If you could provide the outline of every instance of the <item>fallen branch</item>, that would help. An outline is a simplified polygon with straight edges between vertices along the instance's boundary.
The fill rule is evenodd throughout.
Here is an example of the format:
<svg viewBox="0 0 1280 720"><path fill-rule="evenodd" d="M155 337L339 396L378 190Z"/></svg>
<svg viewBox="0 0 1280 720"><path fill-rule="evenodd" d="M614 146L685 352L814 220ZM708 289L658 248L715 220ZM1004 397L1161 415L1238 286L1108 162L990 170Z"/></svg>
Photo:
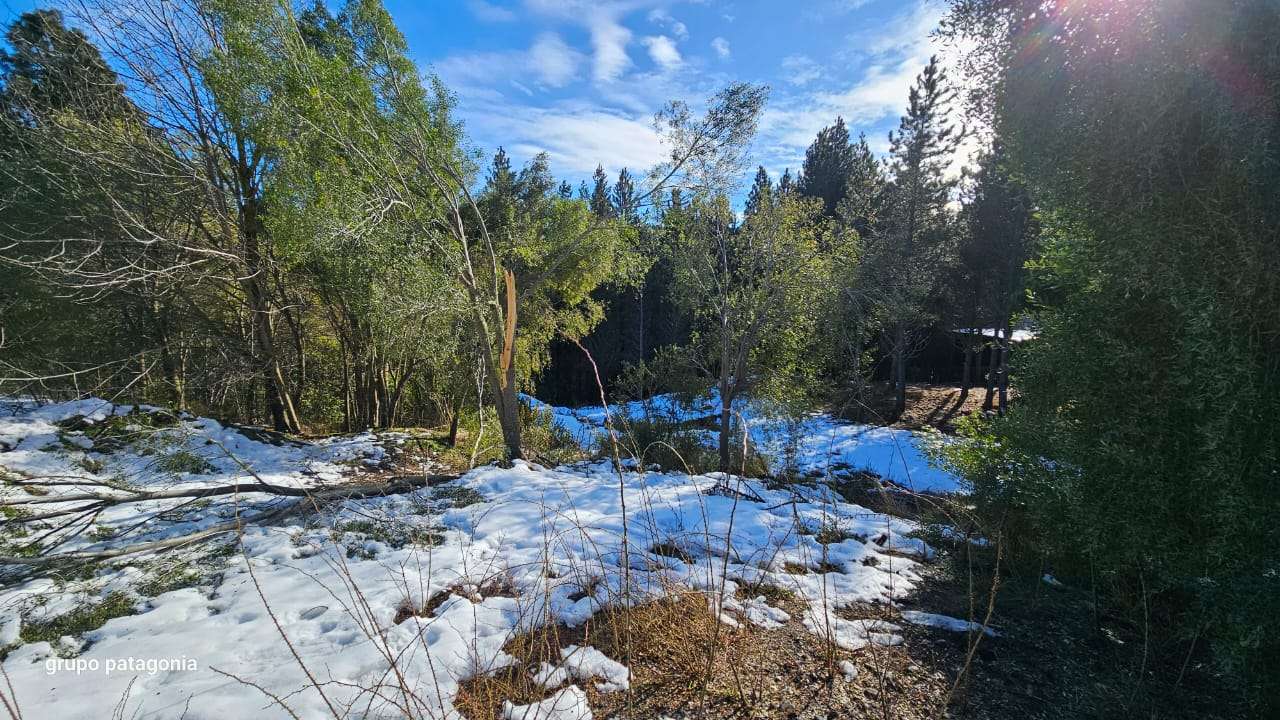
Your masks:
<svg viewBox="0 0 1280 720"><path fill-rule="evenodd" d="M185 536L137 544L108 550L64 553L31 557L0 556L0 565L17 565L36 566L69 561L96 561L140 553L171 549L219 535L237 531L244 523L260 523L279 518L304 507L318 508L321 503L404 493L454 480L457 475L422 475L396 478L389 483L351 485L329 488L297 488L256 483L240 483L223 486L136 493L131 496L104 496L88 506L83 505L60 514L79 513L112 505L158 499L197 498L242 493L262 493L299 499L246 519L219 524ZM62 501L95 499L95 494L83 494L72 498L62 497ZM8 518L7 523L30 522L33 518ZM53 514L32 517L46 518Z"/></svg>

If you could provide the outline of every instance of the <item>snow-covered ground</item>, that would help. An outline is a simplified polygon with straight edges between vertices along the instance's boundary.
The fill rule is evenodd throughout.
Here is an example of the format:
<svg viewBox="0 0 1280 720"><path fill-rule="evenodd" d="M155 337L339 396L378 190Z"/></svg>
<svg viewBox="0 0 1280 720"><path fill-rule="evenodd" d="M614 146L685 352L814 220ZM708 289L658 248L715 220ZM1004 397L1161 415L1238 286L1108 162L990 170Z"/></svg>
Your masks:
<svg viewBox="0 0 1280 720"><path fill-rule="evenodd" d="M963 488L956 476L930 463L925 451L927 444L949 442L937 432L914 432L909 430L845 422L824 413L811 413L794 425L747 402L735 405L735 415L749 426L752 441L761 452L772 458L775 464L784 462L789 445L794 444L794 468L802 475L822 475L841 470L866 470L913 492L962 492ZM672 395L661 395L644 402L636 401L609 407L615 418L641 419L653 417L683 421L719 415L718 397L714 391L708 395L683 404ZM548 405L526 395L524 401L553 415L554 421L586 446L600 445L606 413L603 407L566 408ZM714 435L707 433L708 443L714 443Z"/></svg>
<svg viewBox="0 0 1280 720"><path fill-rule="evenodd" d="M834 612L855 602L895 603L918 585L918 564L932 554L913 524L842 502L831 491L806 489L800 497L739 478L630 471L620 478L606 462L587 462L551 469L520 461L511 468L481 467L450 483L399 495L352 500L263 526L247 523L239 546L193 585L150 595L156 560L144 557L115 562L74 577L6 575L0 590L0 644L11 645L3 668L28 718L103 718L123 700L123 717L170 718L289 717L270 697L278 697L300 718L389 716L457 717L453 702L461 682L515 661L501 650L513 635L554 621L577 627L607 603L640 603L678 586L705 592L709 610L730 624L796 622L851 652L870 644L900 644L900 628L888 622L851 620ZM341 481L382 458L401 438L368 434L316 443L269 445L208 419L188 418L169 428L147 431L108 452L96 451L91 430L69 430L56 424L80 414L99 424L126 410L100 400L39 407L10 405L0 416L0 468L6 469L5 501L31 497L12 479L55 476L98 485L57 485L49 492L118 492L110 482L171 487L249 482L254 474L281 486L323 486ZM183 500L159 500L111 508L94 521L103 529L70 541L57 551L99 549L180 534L272 507L281 499L247 492L178 507ZM545 704L585 718L583 686L611 692L628 687L630 670L592 647L563 648L561 663L540 668L549 694ZM136 611L75 637L25 643L23 630L114 593L126 593ZM794 618L762 597L741 600L736 591L756 582L790 589L801 601L804 616ZM840 425L815 417L813 428L851 443L839 457L870 461L867 429L845 436ZM208 464L200 473L160 471L157 460L181 452L196 454ZM507 717L541 717L534 706L507 705ZM432 613L408 614L432 600Z"/></svg>

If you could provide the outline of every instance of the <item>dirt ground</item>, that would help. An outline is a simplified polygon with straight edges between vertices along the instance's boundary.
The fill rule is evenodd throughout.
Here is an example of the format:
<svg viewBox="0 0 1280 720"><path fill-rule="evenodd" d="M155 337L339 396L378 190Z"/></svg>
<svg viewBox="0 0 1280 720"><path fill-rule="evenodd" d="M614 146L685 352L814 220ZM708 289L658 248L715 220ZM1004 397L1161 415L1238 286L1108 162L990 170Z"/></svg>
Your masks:
<svg viewBox="0 0 1280 720"><path fill-rule="evenodd" d="M976 412L984 411L985 387L972 387L962 404L959 400L963 389L958 385L914 383L908 385L906 396L906 409L902 417L895 422L888 422L893 413L894 398L888 391L887 386L877 385L871 388L865 406L859 407L836 408L836 414L852 420L909 429L920 429L931 427L945 433L954 433L956 420ZM1010 389L1010 403L1016 401L1016 391ZM998 403L998 396L992 400Z"/></svg>

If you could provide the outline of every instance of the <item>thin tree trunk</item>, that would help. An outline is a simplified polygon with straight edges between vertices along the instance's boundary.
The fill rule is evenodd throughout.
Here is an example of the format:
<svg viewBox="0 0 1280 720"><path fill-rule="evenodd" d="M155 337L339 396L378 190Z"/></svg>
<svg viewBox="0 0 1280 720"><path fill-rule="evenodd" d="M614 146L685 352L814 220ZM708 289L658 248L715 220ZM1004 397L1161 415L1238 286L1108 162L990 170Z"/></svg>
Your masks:
<svg viewBox="0 0 1280 720"><path fill-rule="evenodd" d="M458 434L461 409L463 397L461 393L457 393L451 398L450 409L450 423L448 436L446 440L447 447L452 448L456 446Z"/></svg>
<svg viewBox="0 0 1280 720"><path fill-rule="evenodd" d="M721 381L721 393L720 426L718 447L719 459L719 470L724 473L731 472L730 444L731 432L731 401L728 391L727 382Z"/></svg>
<svg viewBox="0 0 1280 720"><path fill-rule="evenodd" d="M973 363L974 350L971 342L966 339L963 351L964 356L961 383L961 389L957 405L961 407L966 400L971 388L971 370Z"/></svg>
<svg viewBox="0 0 1280 720"><path fill-rule="evenodd" d="M1003 339L1001 343L1000 360L999 391L999 414L1004 415L1006 411L1008 402L1008 380L1009 370L1008 365L1011 330L1011 319L1006 315L1003 330Z"/></svg>
<svg viewBox="0 0 1280 720"><path fill-rule="evenodd" d="M995 387L997 382L997 378L999 355L999 339L1000 329L996 327L991 347L990 345L986 379L986 393L983 404L983 409L989 411L994 408L995 396Z"/></svg>
<svg viewBox="0 0 1280 720"><path fill-rule="evenodd" d="M895 420L900 418L905 414L906 404L906 369L905 365L906 335L905 323L899 322L896 326L894 334L894 360L893 364L895 399L894 409L893 413Z"/></svg>

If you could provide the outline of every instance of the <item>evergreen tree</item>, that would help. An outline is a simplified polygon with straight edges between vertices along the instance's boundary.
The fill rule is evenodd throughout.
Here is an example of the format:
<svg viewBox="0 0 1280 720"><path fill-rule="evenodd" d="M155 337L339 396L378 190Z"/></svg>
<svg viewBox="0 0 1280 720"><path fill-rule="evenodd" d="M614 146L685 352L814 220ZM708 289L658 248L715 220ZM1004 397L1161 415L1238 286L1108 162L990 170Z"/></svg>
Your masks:
<svg viewBox="0 0 1280 720"><path fill-rule="evenodd" d="M27 123L58 111L69 110L90 122L127 116L137 119L136 109L127 98L115 72L109 68L98 50L81 31L66 28L59 10L37 10L22 14L7 30L6 37L9 49L0 48L0 102L14 120Z"/></svg>
<svg viewBox="0 0 1280 720"><path fill-rule="evenodd" d="M785 196L795 192L796 188L789 168L787 168L779 181L777 188L777 193L779 197Z"/></svg>
<svg viewBox="0 0 1280 720"><path fill-rule="evenodd" d="M836 208L845 195L849 176L852 172L854 160L854 149L850 142L849 134L842 118L838 117L834 125L823 128L807 150L798 183L798 192L804 196L820 198L823 202L823 213L829 217L834 216Z"/></svg>
<svg viewBox="0 0 1280 720"><path fill-rule="evenodd" d="M612 192L611 197L613 216L634 224L640 220L636 203L635 184L627 168L622 168Z"/></svg>
<svg viewBox="0 0 1280 720"><path fill-rule="evenodd" d="M894 415L899 417L905 411L906 389L906 365L914 330L927 323L929 316L928 302L936 287L940 265L937 252L943 245L948 220L945 208L954 183L945 179L946 165L961 139L961 133L947 116L955 94L934 56L910 88L907 114L902 117L898 131L890 134L892 181L887 192L887 215L876 232L882 235L878 245L888 271L888 286L883 306L892 330L889 339L892 362L892 384L895 395Z"/></svg>
<svg viewBox="0 0 1280 720"><path fill-rule="evenodd" d="M609 218L614 216L611 198L611 192L607 177L603 167L598 165L593 175L593 183L590 195L589 206L592 212L599 218Z"/></svg>
<svg viewBox="0 0 1280 720"><path fill-rule="evenodd" d="M759 166L751 188L747 197L744 214L749 215L753 214L762 208L772 204L773 186L767 172L763 166Z"/></svg>
<svg viewBox="0 0 1280 720"><path fill-rule="evenodd" d="M1044 3L1034 0L977 0L955 3L945 28L974 47L970 63L983 81L978 105L1004 141L1012 175L1026 182L1042 226L1039 257L1029 267L1037 337L1017 356L1018 399L1006 417L974 431L979 451L956 456L975 488L975 505L1025 561L1050 564L1066 583L1098 583L1096 609L1142 631L1139 642L1178 662L1149 666L1141 689L1129 685L1102 702L1165 716L1280 717L1280 599L1275 568L1280 567L1280 496L1276 484L1280 457L1280 180L1280 8L1274 0ZM1179 687L1215 688L1213 703L1192 711ZM1212 664L1184 660L1208 651Z"/></svg>
<svg viewBox="0 0 1280 720"><path fill-rule="evenodd" d="M858 142L852 146L852 155L843 199L837 207L837 216L849 227L865 238L872 232L878 217L887 183L884 164L874 155L866 141L865 135L860 135Z"/></svg>
<svg viewBox="0 0 1280 720"><path fill-rule="evenodd" d="M572 187L568 181L562 181L559 186L558 191L559 196L563 199L572 199L574 191Z"/></svg>

